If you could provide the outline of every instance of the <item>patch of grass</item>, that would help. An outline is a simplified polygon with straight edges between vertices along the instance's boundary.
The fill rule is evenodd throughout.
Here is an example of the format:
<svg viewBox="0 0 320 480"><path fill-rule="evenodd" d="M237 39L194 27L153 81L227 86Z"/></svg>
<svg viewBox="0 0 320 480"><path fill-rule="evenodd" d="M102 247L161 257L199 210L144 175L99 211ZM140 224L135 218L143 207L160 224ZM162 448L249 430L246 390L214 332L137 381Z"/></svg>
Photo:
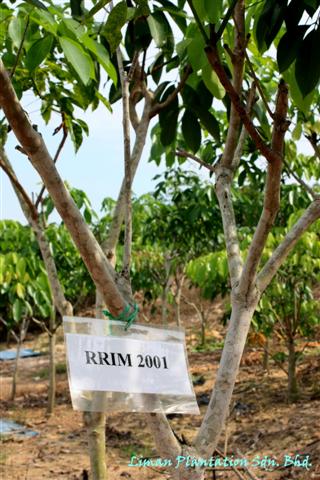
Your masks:
<svg viewBox="0 0 320 480"><path fill-rule="evenodd" d="M48 379L49 375L49 369L46 367L38 371L36 377L41 378L39 379L44 380Z"/></svg>
<svg viewBox="0 0 320 480"><path fill-rule="evenodd" d="M65 374L67 372L67 368L66 363L62 362L61 363L57 363L56 368L56 373L59 374Z"/></svg>
<svg viewBox="0 0 320 480"><path fill-rule="evenodd" d="M133 444L131 445L125 445L119 446L122 455L126 457L128 460L128 464L129 462L131 457L134 456L146 458L148 458L152 457L153 453L154 453L151 447L141 445Z"/></svg>
<svg viewBox="0 0 320 480"><path fill-rule="evenodd" d="M46 367L37 372L37 377L38 377L42 380L47 380L49 377L49 369L50 368ZM62 362L56 364L56 374L64 374L67 372L67 368L66 363Z"/></svg>
<svg viewBox="0 0 320 480"><path fill-rule="evenodd" d="M208 341L203 345L199 344L194 347L193 347L192 351L195 352L213 352L222 349L224 345L224 342L222 341Z"/></svg>

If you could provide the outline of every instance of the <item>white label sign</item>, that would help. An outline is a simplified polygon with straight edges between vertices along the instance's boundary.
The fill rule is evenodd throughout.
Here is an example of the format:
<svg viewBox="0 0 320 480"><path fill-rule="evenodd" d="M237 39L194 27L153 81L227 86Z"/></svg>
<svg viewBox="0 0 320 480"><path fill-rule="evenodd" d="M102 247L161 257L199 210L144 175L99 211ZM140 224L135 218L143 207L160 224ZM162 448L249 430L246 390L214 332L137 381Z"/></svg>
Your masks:
<svg viewBox="0 0 320 480"><path fill-rule="evenodd" d="M91 335L66 333L66 342L71 388L75 390L102 391L179 395L193 395L188 374L184 348L182 343L159 341L146 341L122 337L103 337Z"/></svg>

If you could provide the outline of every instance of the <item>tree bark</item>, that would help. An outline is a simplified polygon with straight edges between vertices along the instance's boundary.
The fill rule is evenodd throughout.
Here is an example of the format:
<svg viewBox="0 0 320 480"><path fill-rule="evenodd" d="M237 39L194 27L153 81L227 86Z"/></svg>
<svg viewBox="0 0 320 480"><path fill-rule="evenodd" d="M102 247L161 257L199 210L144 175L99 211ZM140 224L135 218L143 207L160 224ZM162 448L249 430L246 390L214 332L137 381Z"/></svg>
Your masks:
<svg viewBox="0 0 320 480"><path fill-rule="evenodd" d="M50 416L53 413L55 405L56 389L56 360L55 356L56 342L56 325L55 312L52 312L50 319L48 336L49 338L49 382L48 399L47 412Z"/></svg>
<svg viewBox="0 0 320 480"><path fill-rule="evenodd" d="M107 477L107 473L105 457L105 414L97 412L84 412L84 421L88 434L88 442L92 480L105 480Z"/></svg>
<svg viewBox="0 0 320 480"><path fill-rule="evenodd" d="M266 342L264 346L263 363L263 370L269 374L269 348L270 340L268 336L266 336Z"/></svg>
<svg viewBox="0 0 320 480"><path fill-rule="evenodd" d="M175 280L176 286L176 291L174 297L175 315L177 326L181 327L181 297L183 285L185 277L183 271L179 277L179 272Z"/></svg>
<svg viewBox="0 0 320 480"><path fill-rule="evenodd" d="M233 390L238 372L241 358L244 348L252 317L258 302L258 296L253 296L249 299L238 297L233 292L232 307L232 312L218 371L216 380L208 408L197 436L194 445L200 455L204 457L210 456L216 447L228 413Z"/></svg>
<svg viewBox="0 0 320 480"><path fill-rule="evenodd" d="M290 338L287 345L288 351L288 398L289 402L295 402L298 398L299 393L298 390L298 386L296 374L296 358L295 343L294 338Z"/></svg>
<svg viewBox="0 0 320 480"><path fill-rule="evenodd" d="M16 356L14 366L13 376L12 380L12 384L11 397L10 396L11 401L14 401L15 399L16 393L16 389L18 378L18 371L20 355L21 347L22 343L20 335L17 343L16 354Z"/></svg>

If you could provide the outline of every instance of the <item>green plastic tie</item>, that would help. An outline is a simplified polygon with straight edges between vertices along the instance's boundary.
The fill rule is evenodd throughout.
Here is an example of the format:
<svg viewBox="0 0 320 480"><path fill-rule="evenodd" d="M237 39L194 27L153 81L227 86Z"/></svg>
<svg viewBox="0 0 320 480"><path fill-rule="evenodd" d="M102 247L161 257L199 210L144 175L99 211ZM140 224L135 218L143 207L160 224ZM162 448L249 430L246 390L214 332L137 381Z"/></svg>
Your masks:
<svg viewBox="0 0 320 480"><path fill-rule="evenodd" d="M114 320L126 322L126 324L124 328L126 331L130 327L135 320L137 316L139 310L138 306L135 302L134 305L127 304L122 312L116 317L111 314L108 310L103 310L103 312L106 316L112 320ZM131 311L132 306L133 310Z"/></svg>

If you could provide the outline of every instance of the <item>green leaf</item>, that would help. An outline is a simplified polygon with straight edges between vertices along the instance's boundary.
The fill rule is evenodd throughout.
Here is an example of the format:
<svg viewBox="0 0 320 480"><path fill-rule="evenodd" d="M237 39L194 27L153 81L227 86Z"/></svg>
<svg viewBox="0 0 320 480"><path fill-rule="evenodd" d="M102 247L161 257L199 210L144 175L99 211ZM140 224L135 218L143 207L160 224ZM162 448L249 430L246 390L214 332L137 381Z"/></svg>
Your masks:
<svg viewBox="0 0 320 480"><path fill-rule="evenodd" d="M257 17L255 28L255 34L258 48L260 52L262 52L269 48L272 42L276 36L280 29L285 16L287 4L280 0L269 0L264 3L263 8L261 12Z"/></svg>
<svg viewBox="0 0 320 480"><path fill-rule="evenodd" d="M70 0L71 15L74 17L81 17L83 13L83 0Z"/></svg>
<svg viewBox="0 0 320 480"><path fill-rule="evenodd" d="M206 17L206 13L205 0L192 0L193 5L200 19L201 20L203 21ZM213 4L215 1L216 0L213 0Z"/></svg>
<svg viewBox="0 0 320 480"><path fill-rule="evenodd" d="M319 54L320 36L320 24L318 27L312 30L304 39L298 54L295 66L295 74L296 80L303 97L305 97L316 88L320 78L320 58Z"/></svg>
<svg viewBox="0 0 320 480"><path fill-rule="evenodd" d="M201 123L217 142L220 142L220 129L219 124L214 115L209 112L202 102L199 96L195 91L195 90L188 85L185 85L182 94L184 103L197 115Z"/></svg>
<svg viewBox="0 0 320 480"><path fill-rule="evenodd" d="M26 2L27 3L31 5L41 9L44 10L48 10L47 8L41 1L37 0L25 0Z"/></svg>
<svg viewBox="0 0 320 480"><path fill-rule="evenodd" d="M238 177L238 183L239 187L243 186L247 173L246 169L242 170Z"/></svg>
<svg viewBox="0 0 320 480"><path fill-rule="evenodd" d="M176 96L175 98L168 107L160 111L159 116L159 123L161 128L160 139L163 146L167 146L171 144L175 139L176 135L177 123L179 113L179 109L178 100ZM161 100L161 101L165 101L168 96L174 91L175 88L172 84L165 92Z"/></svg>
<svg viewBox="0 0 320 480"><path fill-rule="evenodd" d="M101 101L110 112L112 112L112 109L110 104L108 100L97 90L96 93L97 98Z"/></svg>
<svg viewBox="0 0 320 480"><path fill-rule="evenodd" d="M111 52L115 51L119 45L122 39L121 28L126 23L127 17L127 6L126 2L122 1L116 5L112 10L109 15L106 23L102 32L109 44Z"/></svg>
<svg viewBox="0 0 320 480"><path fill-rule="evenodd" d="M54 35L56 35L57 30L58 28L58 24L53 16L49 11L39 10L35 10L31 12L31 17L33 21L43 27L45 30Z"/></svg>
<svg viewBox="0 0 320 480"><path fill-rule="evenodd" d="M25 258L22 257L18 259L16 266L16 270L19 275L19 276L21 279L24 275L26 271L26 262Z"/></svg>
<svg viewBox="0 0 320 480"><path fill-rule="evenodd" d="M204 0L204 7L206 12L206 16L208 19L210 23L215 24L221 19L223 3L222 0Z"/></svg>
<svg viewBox="0 0 320 480"><path fill-rule="evenodd" d="M161 78L162 70L163 69L162 65L164 61L164 56L161 52L156 58L155 62L151 65L150 70L153 81L157 84L158 84Z"/></svg>
<svg viewBox="0 0 320 480"><path fill-rule="evenodd" d="M75 40L80 40L81 42L82 37L86 34L84 26L79 22L74 19L67 18L63 18L60 24L58 30L60 34L61 31L61 35L69 37Z"/></svg>
<svg viewBox="0 0 320 480"><path fill-rule="evenodd" d="M196 72L208 64L208 60L204 50L205 46L204 40L198 31L197 33L187 47L187 52L189 61L194 71Z"/></svg>
<svg viewBox="0 0 320 480"><path fill-rule="evenodd" d="M202 77L205 84L208 89L212 94L215 98L222 99L225 95L225 90L218 78L216 73L213 70L210 64L208 64L203 68L202 69Z"/></svg>
<svg viewBox="0 0 320 480"><path fill-rule="evenodd" d="M181 9L169 1L167 0L158 0L163 6L166 12L167 11L168 12L174 21L178 26L184 35L186 28L186 12L185 12Z"/></svg>
<svg viewBox="0 0 320 480"><path fill-rule="evenodd" d="M52 47L53 41L53 35L48 35L36 41L29 49L25 58L25 62L27 67L29 71L32 71L40 65L45 59L50 52Z"/></svg>
<svg viewBox="0 0 320 480"><path fill-rule="evenodd" d="M14 321L18 323L21 320L23 311L23 304L21 300L20 299L16 299L13 304L12 307L12 313Z"/></svg>
<svg viewBox="0 0 320 480"><path fill-rule="evenodd" d="M87 19L93 16L100 10L106 6L112 0L99 0L96 4L86 15L86 19Z"/></svg>
<svg viewBox="0 0 320 480"><path fill-rule="evenodd" d="M200 125L197 118L190 110L186 110L182 118L182 132L186 143L189 148L195 153L199 150L201 143L201 130Z"/></svg>
<svg viewBox="0 0 320 480"><path fill-rule="evenodd" d="M168 21L164 13L156 9L147 19L151 34L157 47L161 49L165 55L171 55L173 51L174 46L174 42L172 30Z"/></svg>
<svg viewBox="0 0 320 480"><path fill-rule="evenodd" d="M81 38L82 43L95 55L98 61L107 73L115 85L117 84L117 73L115 68L110 59L109 54L105 47L101 44L86 35Z"/></svg>
<svg viewBox="0 0 320 480"><path fill-rule="evenodd" d="M16 285L16 292L19 298L23 299L23 297L24 299L25 289L24 285L19 282Z"/></svg>
<svg viewBox="0 0 320 480"><path fill-rule="evenodd" d="M220 129L219 122L218 122L213 114L207 111L199 110L198 114L200 121L206 129L219 144L220 141Z"/></svg>
<svg viewBox="0 0 320 480"><path fill-rule="evenodd" d="M67 59L73 67L83 83L86 85L90 82L90 79L95 79L94 64L91 58L83 49L79 44L72 40L68 38L64 37L59 37L59 41L65 55Z"/></svg>
<svg viewBox="0 0 320 480"><path fill-rule="evenodd" d="M9 24L8 31L10 37L13 43L13 47L19 48L21 44L26 25L26 21L20 16L16 16L18 17L13 17Z"/></svg>
<svg viewBox="0 0 320 480"><path fill-rule="evenodd" d="M279 68L280 74L289 68L289 67L294 61L302 44L303 37L305 33L309 26L300 25L292 29L289 29L282 37L278 45L277 54L277 61Z"/></svg>

